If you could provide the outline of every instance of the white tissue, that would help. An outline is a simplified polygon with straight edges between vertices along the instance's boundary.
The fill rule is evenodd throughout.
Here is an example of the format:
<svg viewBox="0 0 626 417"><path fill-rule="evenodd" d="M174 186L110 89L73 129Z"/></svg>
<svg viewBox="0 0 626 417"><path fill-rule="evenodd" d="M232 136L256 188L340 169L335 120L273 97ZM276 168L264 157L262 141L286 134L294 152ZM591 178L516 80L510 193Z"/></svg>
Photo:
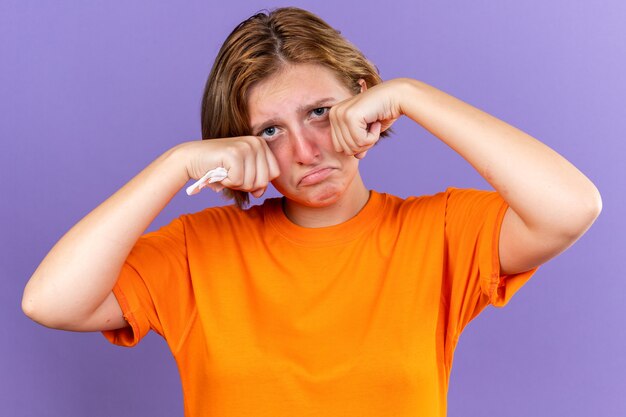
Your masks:
<svg viewBox="0 0 626 417"><path fill-rule="evenodd" d="M207 187L209 184L222 181L227 177L227 171L224 167L219 167L209 171L202 177L193 184L186 189L187 195L193 195L198 193L203 188Z"/></svg>

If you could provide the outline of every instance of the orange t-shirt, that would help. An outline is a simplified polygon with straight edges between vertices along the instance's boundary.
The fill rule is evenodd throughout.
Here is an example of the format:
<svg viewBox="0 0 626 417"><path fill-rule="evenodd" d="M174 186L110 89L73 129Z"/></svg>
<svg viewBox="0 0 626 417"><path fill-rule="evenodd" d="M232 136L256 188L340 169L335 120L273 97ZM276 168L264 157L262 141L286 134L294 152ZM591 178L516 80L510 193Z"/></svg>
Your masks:
<svg viewBox="0 0 626 417"><path fill-rule="evenodd" d="M270 199L245 211L232 206L211 208L175 219L171 224L140 238L125 263L114 291L130 327L103 333L112 343L133 347L151 328L165 338L177 362L181 376L186 416L244 417L342 416L377 417L445 417L447 391L454 350L463 328L490 303L502 307L535 271L501 278L499 271L498 245L500 225L507 206L498 193L451 188L436 195L404 199L372 191L368 203L354 218L333 227L304 228L291 223L282 212L280 198Z"/></svg>

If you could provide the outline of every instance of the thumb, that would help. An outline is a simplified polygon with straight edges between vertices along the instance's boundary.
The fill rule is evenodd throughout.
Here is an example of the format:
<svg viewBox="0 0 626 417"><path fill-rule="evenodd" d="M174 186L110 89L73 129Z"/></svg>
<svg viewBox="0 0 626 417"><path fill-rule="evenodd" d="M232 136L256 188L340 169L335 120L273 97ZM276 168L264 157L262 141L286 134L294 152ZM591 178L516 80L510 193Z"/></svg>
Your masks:
<svg viewBox="0 0 626 417"><path fill-rule="evenodd" d="M366 137L368 143L373 143L377 142L380 136L382 124L378 121L377 121L370 124Z"/></svg>

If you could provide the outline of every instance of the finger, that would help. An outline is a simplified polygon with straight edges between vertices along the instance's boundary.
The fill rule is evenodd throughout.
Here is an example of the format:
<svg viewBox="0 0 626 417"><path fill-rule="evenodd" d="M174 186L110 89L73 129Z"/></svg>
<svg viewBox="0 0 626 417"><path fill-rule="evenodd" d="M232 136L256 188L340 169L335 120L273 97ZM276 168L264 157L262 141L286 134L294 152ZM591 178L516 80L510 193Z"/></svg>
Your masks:
<svg viewBox="0 0 626 417"><path fill-rule="evenodd" d="M355 130L350 126L354 121L347 119L338 125L342 133L342 137L346 146L347 146L348 150L347 155L353 155L359 150L360 146L355 142L355 138L354 134Z"/></svg>
<svg viewBox="0 0 626 417"><path fill-rule="evenodd" d="M221 183L224 187L232 189L237 189L243 183L244 173L245 168L242 160L237 156L233 155L224 159L223 164L224 168L228 171L228 175Z"/></svg>
<svg viewBox="0 0 626 417"><path fill-rule="evenodd" d="M331 120L331 128L330 128L332 144L335 151L335 152L339 152L338 153L342 151L342 148L335 133L334 126L333 122Z"/></svg>
<svg viewBox="0 0 626 417"><path fill-rule="evenodd" d="M394 119L386 120L382 122L381 123L381 130L379 131L383 132L390 128L397 119L395 117Z"/></svg>
<svg viewBox="0 0 626 417"><path fill-rule="evenodd" d="M268 187L264 187L262 188L261 188L251 191L251 194L256 198L260 198L265 192L267 188Z"/></svg>
<svg viewBox="0 0 626 417"><path fill-rule="evenodd" d="M356 124L358 126L354 110L350 111L350 107L346 107L345 110L338 111L338 121L337 125L341 133L342 139L345 145L349 150L346 154L353 155L359 151L359 146L355 140L358 136L354 134L359 130L354 128Z"/></svg>
<svg viewBox="0 0 626 417"><path fill-rule="evenodd" d="M354 150L355 156L359 159L363 159L366 153L378 140L380 136L381 124L380 122L373 122L365 131L361 130L359 133L365 136L365 139L361 141L360 145L357 144L357 148Z"/></svg>
<svg viewBox="0 0 626 417"><path fill-rule="evenodd" d="M256 175L253 187L254 190L258 190L266 187L269 181L268 178L268 174L269 170L268 163L265 151L260 144L260 148L256 154Z"/></svg>
<svg viewBox="0 0 626 417"><path fill-rule="evenodd" d="M241 190L246 191L253 189L255 183L257 172L257 153L254 148L254 146L251 147L253 148L246 152L244 158L244 178L243 182L240 187Z"/></svg>
<svg viewBox="0 0 626 417"><path fill-rule="evenodd" d="M382 125L378 120L370 125L369 129L367 133L367 139L368 143L374 144L379 140L381 131Z"/></svg>
<svg viewBox="0 0 626 417"><path fill-rule="evenodd" d="M337 152L342 152L348 155L354 154L353 153L344 135L344 130L342 129L343 121L341 115L337 114L335 121L332 125L338 143L341 149Z"/></svg>
<svg viewBox="0 0 626 417"><path fill-rule="evenodd" d="M220 182L217 182L209 184L208 183L207 188L213 189L212 190L219 193L221 191L225 188Z"/></svg>
<svg viewBox="0 0 626 417"><path fill-rule="evenodd" d="M280 175L280 171L278 163L275 156L266 143L265 146L265 155L268 165L268 180L270 181L276 178Z"/></svg>
<svg viewBox="0 0 626 417"><path fill-rule="evenodd" d="M365 120L361 119L362 120L355 120L348 126L350 130L350 135L354 142L354 151L359 152L365 149L369 149L371 147L372 143L368 134L369 129L371 129L371 125L370 127Z"/></svg>
<svg viewBox="0 0 626 417"><path fill-rule="evenodd" d="M337 114L337 107L332 107L329 115L331 128L331 136L333 141L333 145L336 152L340 153L345 151L341 135L341 131L338 128L339 122Z"/></svg>

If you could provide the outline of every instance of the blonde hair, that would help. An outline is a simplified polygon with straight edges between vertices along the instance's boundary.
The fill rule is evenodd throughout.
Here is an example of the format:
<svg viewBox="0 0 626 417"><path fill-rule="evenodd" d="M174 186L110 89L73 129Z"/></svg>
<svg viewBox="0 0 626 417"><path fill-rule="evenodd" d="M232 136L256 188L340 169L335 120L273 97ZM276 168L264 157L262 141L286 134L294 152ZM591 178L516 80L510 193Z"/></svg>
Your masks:
<svg viewBox="0 0 626 417"><path fill-rule="evenodd" d="M317 16L303 9L288 7L258 13L239 24L225 40L216 58L204 89L201 110L202 139L222 138L251 135L247 110L247 95L252 85L271 76L286 64L313 63L323 65L335 72L344 85L356 94L360 91L359 79L364 79L368 87L381 83L377 68L352 44L333 28ZM225 189L224 194L230 198L234 198L238 207L242 208L249 204L249 196L247 192Z"/></svg>

